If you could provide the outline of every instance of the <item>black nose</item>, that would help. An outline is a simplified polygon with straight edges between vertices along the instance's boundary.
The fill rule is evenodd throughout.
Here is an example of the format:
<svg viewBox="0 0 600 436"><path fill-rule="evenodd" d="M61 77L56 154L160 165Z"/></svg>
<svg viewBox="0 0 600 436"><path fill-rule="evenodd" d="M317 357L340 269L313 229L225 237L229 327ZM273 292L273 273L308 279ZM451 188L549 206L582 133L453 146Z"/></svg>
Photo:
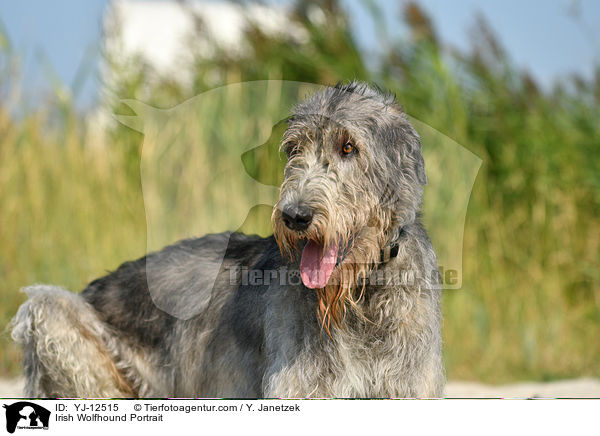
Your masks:
<svg viewBox="0 0 600 436"><path fill-rule="evenodd" d="M285 224L289 229L298 231L307 229L312 221L313 213L308 207L302 206L290 205L292 206L285 206L282 211L282 218Z"/></svg>

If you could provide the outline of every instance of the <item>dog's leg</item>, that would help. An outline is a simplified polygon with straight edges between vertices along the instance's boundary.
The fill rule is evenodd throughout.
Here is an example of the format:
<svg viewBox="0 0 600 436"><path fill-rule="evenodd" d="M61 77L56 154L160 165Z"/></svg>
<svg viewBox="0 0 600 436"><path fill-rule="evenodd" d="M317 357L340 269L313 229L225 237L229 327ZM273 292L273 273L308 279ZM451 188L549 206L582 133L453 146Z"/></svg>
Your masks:
<svg viewBox="0 0 600 436"><path fill-rule="evenodd" d="M13 321L13 339L22 345L24 353L24 369L26 377L25 395L29 397L127 397L136 395L121 374L115 361L114 339L104 323L99 320L93 308L79 296L56 286L37 285L24 289L30 299L22 305Z"/></svg>

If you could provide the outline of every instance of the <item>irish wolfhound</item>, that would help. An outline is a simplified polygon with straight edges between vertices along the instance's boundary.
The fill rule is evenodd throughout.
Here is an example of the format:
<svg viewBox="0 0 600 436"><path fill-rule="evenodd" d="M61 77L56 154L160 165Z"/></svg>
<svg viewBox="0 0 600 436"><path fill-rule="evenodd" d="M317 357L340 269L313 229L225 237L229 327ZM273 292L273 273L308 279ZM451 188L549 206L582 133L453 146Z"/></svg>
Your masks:
<svg viewBox="0 0 600 436"><path fill-rule="evenodd" d="M14 320L13 338L23 346L27 397L439 397L443 394L444 374L441 358L440 284L435 254L419 219L425 174L419 138L393 97L358 82L325 89L295 107L281 146L288 158L278 202L272 216L274 236L266 238L227 233L185 240L136 261L123 264L114 272L91 283L79 296L54 286L38 285L26 289L29 300L21 306ZM163 294L186 295L202 303L192 318L180 319L155 307L149 291L149 282ZM215 255L215 247L228 243L224 257ZM211 272L217 280L203 280Z"/></svg>

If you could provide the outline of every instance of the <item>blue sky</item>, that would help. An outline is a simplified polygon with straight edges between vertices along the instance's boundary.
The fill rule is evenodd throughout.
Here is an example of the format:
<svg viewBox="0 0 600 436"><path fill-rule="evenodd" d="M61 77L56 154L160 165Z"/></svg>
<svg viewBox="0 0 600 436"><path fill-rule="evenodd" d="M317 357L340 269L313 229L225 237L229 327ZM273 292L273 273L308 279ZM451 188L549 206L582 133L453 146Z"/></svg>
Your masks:
<svg viewBox="0 0 600 436"><path fill-rule="evenodd" d="M95 100L95 92L98 87L97 61L100 47L102 15L107 0L27 0L9 1L5 0L0 3L0 26L4 27L15 51L21 59L21 69L24 75L23 80L25 98L35 102L50 88L49 79L55 73L59 81L70 88L77 87L76 79L79 73L85 80L77 98L84 106Z"/></svg>
<svg viewBox="0 0 600 436"><path fill-rule="evenodd" d="M431 15L442 40L452 45L465 48L469 45L469 30L473 25L475 12L483 13L518 66L528 70L545 85L549 85L559 77L575 72L590 77L594 66L600 63L600 2L595 0L478 0L421 0L420 2ZM27 83L25 97L32 102L38 101L50 87L49 82L53 76L74 92L80 107L88 107L93 104L98 86L97 62L100 52L102 16L108 0L30 0L6 1L0 2L0 23L5 27L14 49L22 59L23 83ZM378 46L374 24L364 19L363 0L349 0L343 2L351 12L354 31L361 46L370 51ZM376 2L387 12L386 18L390 34L395 37L401 36L404 30L398 26L401 0L380 0ZM573 18L568 12L574 8L579 11L580 21Z"/></svg>
<svg viewBox="0 0 600 436"><path fill-rule="evenodd" d="M600 1L592 0L419 0L420 5L431 15L436 30L444 43L464 49L469 48L469 32L474 27L476 13L482 13L517 66L528 70L545 85L550 85L556 78L575 72L591 77L595 65L600 63ZM374 38L375 30L372 24L365 25L361 18L363 10L360 0L347 1L353 12L353 27L361 42L368 47L374 46L376 40ZM390 33L401 35L404 29L397 28L401 1L395 0L381 0L377 2L390 12L386 17ZM580 18L573 18L569 11L578 10Z"/></svg>

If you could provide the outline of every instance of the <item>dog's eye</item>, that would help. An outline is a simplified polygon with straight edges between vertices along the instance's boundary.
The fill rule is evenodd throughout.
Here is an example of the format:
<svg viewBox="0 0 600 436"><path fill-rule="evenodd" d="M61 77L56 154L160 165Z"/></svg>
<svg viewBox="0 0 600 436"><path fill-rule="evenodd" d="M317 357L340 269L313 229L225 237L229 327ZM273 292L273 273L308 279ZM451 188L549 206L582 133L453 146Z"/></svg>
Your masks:
<svg viewBox="0 0 600 436"><path fill-rule="evenodd" d="M353 154L356 150L354 146L350 141L346 141L342 146L342 154L347 156Z"/></svg>

